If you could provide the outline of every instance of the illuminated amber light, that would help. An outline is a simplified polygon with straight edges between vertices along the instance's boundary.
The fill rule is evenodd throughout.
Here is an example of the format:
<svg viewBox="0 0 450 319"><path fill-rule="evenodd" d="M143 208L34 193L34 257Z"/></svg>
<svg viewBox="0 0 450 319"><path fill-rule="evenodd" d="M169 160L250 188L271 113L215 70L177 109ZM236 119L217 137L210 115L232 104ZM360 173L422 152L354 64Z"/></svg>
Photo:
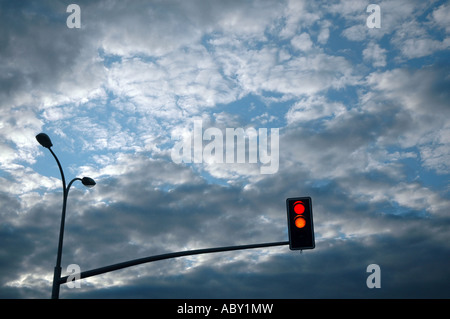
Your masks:
<svg viewBox="0 0 450 319"><path fill-rule="evenodd" d="M305 227L306 223L306 220L305 219L301 217L297 217L295 220L295 224L297 228L301 228Z"/></svg>

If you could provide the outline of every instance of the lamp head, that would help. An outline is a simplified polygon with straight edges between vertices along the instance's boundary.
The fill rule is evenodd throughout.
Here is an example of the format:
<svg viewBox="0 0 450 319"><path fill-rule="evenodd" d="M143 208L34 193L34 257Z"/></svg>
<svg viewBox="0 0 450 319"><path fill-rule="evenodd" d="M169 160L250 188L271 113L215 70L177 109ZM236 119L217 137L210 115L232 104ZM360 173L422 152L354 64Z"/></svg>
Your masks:
<svg viewBox="0 0 450 319"><path fill-rule="evenodd" d="M83 177L81 180L83 185L90 188L94 187L96 184L96 183L92 178L88 177Z"/></svg>
<svg viewBox="0 0 450 319"><path fill-rule="evenodd" d="M39 133L41 134L36 135L36 139L43 147L48 148L52 147L53 145L48 135L44 133Z"/></svg>

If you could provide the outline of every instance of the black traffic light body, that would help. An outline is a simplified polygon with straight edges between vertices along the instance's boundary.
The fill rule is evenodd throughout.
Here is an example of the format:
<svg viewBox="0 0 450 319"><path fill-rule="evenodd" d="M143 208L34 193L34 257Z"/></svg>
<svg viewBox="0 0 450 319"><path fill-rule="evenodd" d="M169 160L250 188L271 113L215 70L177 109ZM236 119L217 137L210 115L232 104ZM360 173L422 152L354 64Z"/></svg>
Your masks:
<svg viewBox="0 0 450 319"><path fill-rule="evenodd" d="M311 197L298 197L294 198L288 198L286 201L288 223L289 241L290 250L296 250L311 249L315 248L315 243L313 223L312 202Z"/></svg>

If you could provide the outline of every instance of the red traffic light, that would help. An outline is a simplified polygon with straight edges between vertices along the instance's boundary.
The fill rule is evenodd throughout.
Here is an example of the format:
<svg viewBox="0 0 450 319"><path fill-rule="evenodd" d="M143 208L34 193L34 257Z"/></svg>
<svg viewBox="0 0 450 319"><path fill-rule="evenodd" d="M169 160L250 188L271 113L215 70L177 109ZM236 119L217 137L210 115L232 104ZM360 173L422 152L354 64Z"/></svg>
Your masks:
<svg viewBox="0 0 450 319"><path fill-rule="evenodd" d="M295 198L288 198L286 201L287 209L288 225L290 248L292 250L313 249L315 245L312 210L312 201L310 197L299 197Z"/></svg>
<svg viewBox="0 0 450 319"><path fill-rule="evenodd" d="M294 207L294 210L296 214L300 214L299 215L304 213L305 209L304 205L302 201L297 201L293 203Z"/></svg>

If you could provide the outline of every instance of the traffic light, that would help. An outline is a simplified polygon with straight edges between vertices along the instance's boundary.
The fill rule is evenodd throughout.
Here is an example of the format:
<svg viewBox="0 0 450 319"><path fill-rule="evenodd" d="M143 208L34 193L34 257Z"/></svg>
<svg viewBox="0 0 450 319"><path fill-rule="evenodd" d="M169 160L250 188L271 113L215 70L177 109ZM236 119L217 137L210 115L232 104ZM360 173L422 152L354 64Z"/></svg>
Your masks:
<svg viewBox="0 0 450 319"><path fill-rule="evenodd" d="M298 197L296 198L289 198L286 200L288 224L289 238L289 243L291 251L292 250L314 249L315 245L313 222L312 209L312 202L310 197Z"/></svg>

